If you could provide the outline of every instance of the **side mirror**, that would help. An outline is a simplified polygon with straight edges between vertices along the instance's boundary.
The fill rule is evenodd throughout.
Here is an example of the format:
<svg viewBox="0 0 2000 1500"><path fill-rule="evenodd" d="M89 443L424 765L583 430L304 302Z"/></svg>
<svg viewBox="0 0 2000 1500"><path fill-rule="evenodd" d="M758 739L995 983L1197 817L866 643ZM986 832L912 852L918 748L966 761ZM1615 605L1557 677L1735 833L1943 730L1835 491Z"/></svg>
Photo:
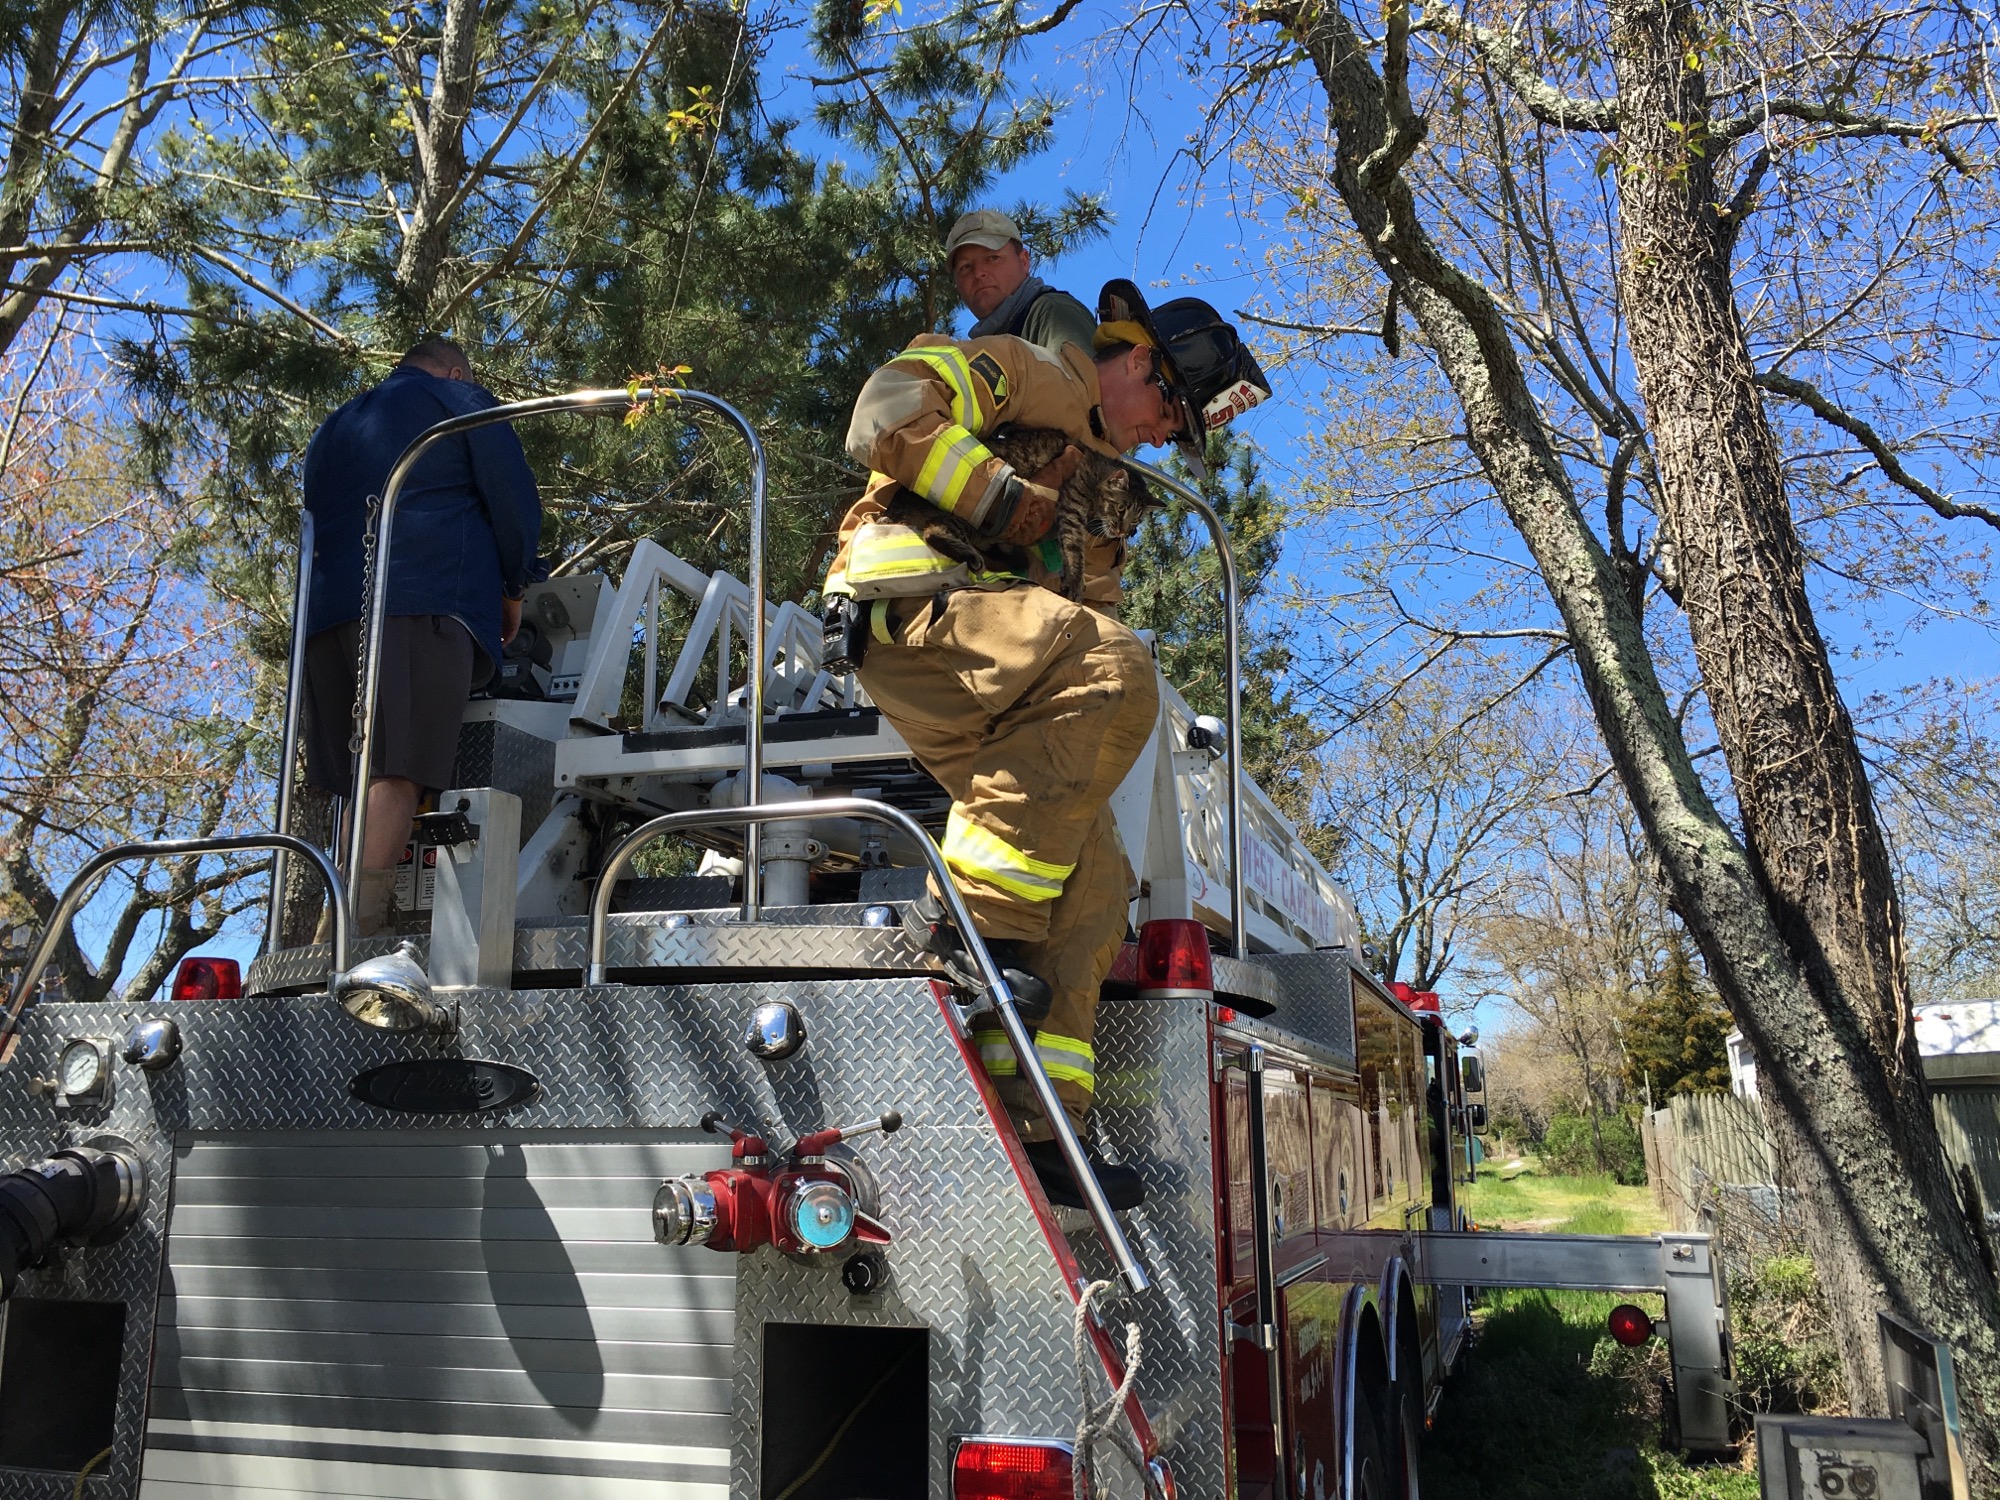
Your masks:
<svg viewBox="0 0 2000 1500"><path fill-rule="evenodd" d="M1483 1103L1473 1103L1467 1106L1467 1123L1469 1133L1475 1135L1484 1133L1488 1128L1488 1109Z"/></svg>
<svg viewBox="0 0 2000 1500"><path fill-rule="evenodd" d="M1485 1084L1482 1059L1476 1055L1464 1055L1459 1059L1461 1083L1464 1092L1469 1095L1485 1093Z"/></svg>

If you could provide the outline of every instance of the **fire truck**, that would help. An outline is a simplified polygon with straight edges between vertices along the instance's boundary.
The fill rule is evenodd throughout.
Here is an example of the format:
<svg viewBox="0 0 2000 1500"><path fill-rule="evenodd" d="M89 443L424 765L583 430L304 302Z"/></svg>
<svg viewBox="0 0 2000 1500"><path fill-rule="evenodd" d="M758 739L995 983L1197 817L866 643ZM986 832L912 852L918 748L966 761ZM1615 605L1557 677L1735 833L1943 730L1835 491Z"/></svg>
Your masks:
<svg viewBox="0 0 2000 1500"><path fill-rule="evenodd" d="M751 454L749 580L703 571L642 540L619 577L565 576L531 588L507 695L468 706L453 788L419 819L393 937L350 938L340 855L291 832L287 760L272 833L109 848L73 880L0 1019L0 1297L0 1493L8 1497L577 1497L581 1500L1032 1500L1066 1497L1415 1497L1420 1436L1471 1339L1470 1294L1487 1286L1603 1286L1664 1295L1680 1431L1696 1447L1729 1443L1726 1292L1703 1236L1553 1237L1469 1232L1460 1200L1482 1116L1480 1067L1428 996L1371 977L1352 901L1242 770L1233 565L1223 529L1201 497L1158 470L1145 475L1206 522L1222 561L1230 715L1209 719L1163 683L1158 729L1113 802L1139 890L1098 1018L1097 1147L1144 1174L1144 1206L1110 1211L984 945L955 973L905 937L898 909L933 879L970 935L935 841L949 802L855 683L821 667L819 620L763 596L763 457L755 429L723 401L691 391L610 390L542 398L440 423L398 461L372 524L376 559L391 553L400 487L419 454L481 422L652 408L658 421L703 414ZM188 959L165 997L28 1004L56 942L105 871L136 860L244 849L274 852L270 930L246 976L224 960ZM1048 1202L970 1041L969 1014L996 1011L1090 1201L1078 1212ZM331 898L331 943L284 946L278 913L289 870L321 882ZM378 646L366 645L356 765L369 762ZM374 587L363 641L380 642L385 601ZM296 745L300 638L284 741Z"/></svg>

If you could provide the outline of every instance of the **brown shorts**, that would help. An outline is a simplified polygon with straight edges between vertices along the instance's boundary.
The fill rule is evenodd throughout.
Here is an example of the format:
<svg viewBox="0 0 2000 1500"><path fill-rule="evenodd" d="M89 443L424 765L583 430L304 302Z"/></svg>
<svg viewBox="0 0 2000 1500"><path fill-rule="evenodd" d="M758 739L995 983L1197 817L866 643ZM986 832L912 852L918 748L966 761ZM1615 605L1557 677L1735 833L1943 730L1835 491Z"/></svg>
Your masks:
<svg viewBox="0 0 2000 1500"><path fill-rule="evenodd" d="M451 786L460 730L471 687L477 648L465 626L450 616L391 616L385 623L373 753L373 776L404 778L434 791ZM348 747L352 730L359 621L350 621L310 636L305 651L304 733L309 783L325 791L345 795L352 791L352 757Z"/></svg>

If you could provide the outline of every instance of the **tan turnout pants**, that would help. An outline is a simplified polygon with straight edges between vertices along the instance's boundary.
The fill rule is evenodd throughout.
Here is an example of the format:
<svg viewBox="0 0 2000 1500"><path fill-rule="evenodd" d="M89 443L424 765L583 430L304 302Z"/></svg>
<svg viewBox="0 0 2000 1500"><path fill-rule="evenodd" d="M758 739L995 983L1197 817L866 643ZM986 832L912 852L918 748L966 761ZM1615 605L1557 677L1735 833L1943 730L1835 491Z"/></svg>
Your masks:
<svg viewBox="0 0 2000 1500"><path fill-rule="evenodd" d="M1051 986L1053 1007L1035 1036L1036 1051L1069 1115L1081 1126L1095 1090L1094 1021L1100 989L1126 932L1129 872L1107 804L1156 726L1158 698L1153 662L1143 642L1116 620L1035 584L995 591L961 590L937 601L904 600L889 612L889 639L872 642L859 675L864 688L954 800L943 852L981 935L1026 942L1028 967ZM1025 1140L1047 1139L1050 1132L998 1027L974 1037Z"/></svg>

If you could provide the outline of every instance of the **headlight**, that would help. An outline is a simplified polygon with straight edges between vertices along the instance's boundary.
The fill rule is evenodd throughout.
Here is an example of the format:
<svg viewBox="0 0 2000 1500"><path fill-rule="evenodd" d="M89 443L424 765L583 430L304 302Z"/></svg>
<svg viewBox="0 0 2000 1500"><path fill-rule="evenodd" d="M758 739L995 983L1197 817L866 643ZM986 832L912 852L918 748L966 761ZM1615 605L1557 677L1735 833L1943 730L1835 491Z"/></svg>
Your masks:
<svg viewBox="0 0 2000 1500"><path fill-rule="evenodd" d="M853 1200L846 1190L834 1182L821 1179L798 1183L788 1196L786 1211L789 1227L799 1243L812 1251L832 1251L846 1244L853 1234L856 1210Z"/></svg>

